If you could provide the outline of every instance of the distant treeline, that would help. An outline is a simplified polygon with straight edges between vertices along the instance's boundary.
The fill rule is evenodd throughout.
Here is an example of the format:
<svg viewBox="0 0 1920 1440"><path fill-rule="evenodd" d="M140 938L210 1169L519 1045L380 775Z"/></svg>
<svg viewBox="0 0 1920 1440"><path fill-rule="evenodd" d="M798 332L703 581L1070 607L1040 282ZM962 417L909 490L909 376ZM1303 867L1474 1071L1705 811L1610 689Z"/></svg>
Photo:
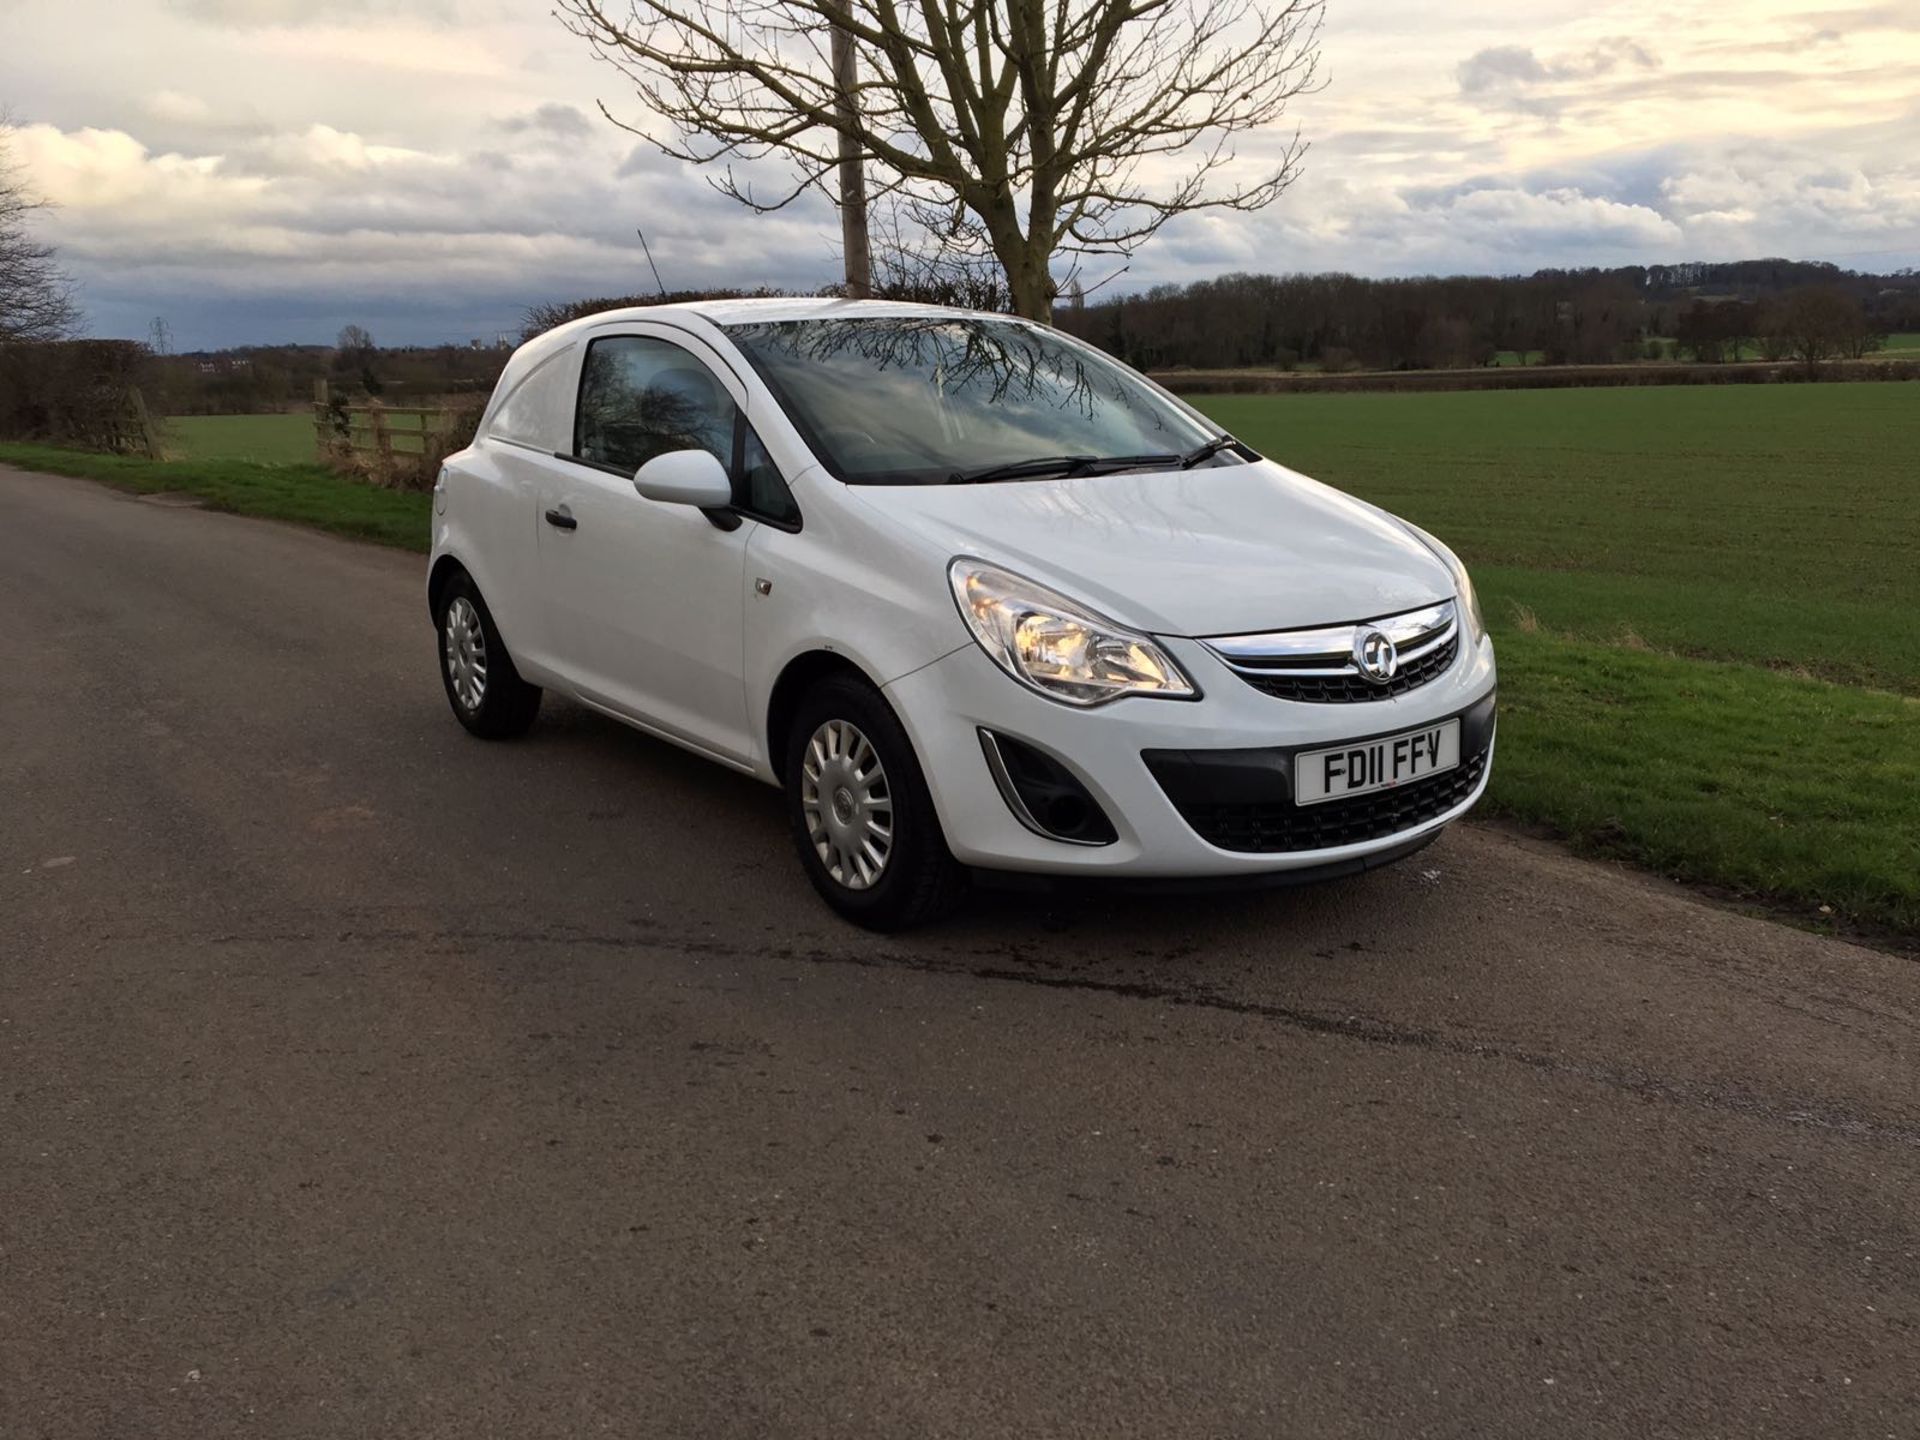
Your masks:
<svg viewBox="0 0 1920 1440"><path fill-rule="evenodd" d="M1232 275L1062 308L1055 323L1139 368L1381 370L1465 368L1496 363L1601 364L1681 357L1707 362L1749 358L1817 360L1868 355L1885 334L1920 329L1920 273L1860 274L1817 262L1761 261L1535 273L1531 276L1368 279L1347 275Z"/></svg>
<svg viewBox="0 0 1920 1440"><path fill-rule="evenodd" d="M1712 364L1747 359L1818 361L1871 354L1880 335L1920 331L1920 273L1864 274L1818 262L1765 261L1540 272L1524 277L1461 277L1376 280L1341 274L1232 276L1057 307L1055 323L1141 369L1384 371L1468 368L1503 363L1584 365L1681 358ZM366 331L350 324L335 345L260 346L155 357L151 381L155 409L166 414L248 413L295 409L310 403L315 380L327 379L336 393L407 403L490 390L511 350L510 342L380 348ZM521 339L571 319L620 307L785 293L763 288L609 297L530 306ZM888 298L991 308L994 296L973 278L961 284L890 288Z"/></svg>
<svg viewBox="0 0 1920 1440"><path fill-rule="evenodd" d="M464 394L490 392L512 348L508 344L478 344L380 348L366 332L349 326L338 345L247 346L228 350L154 356L150 368L155 405L163 413L175 415L269 413L302 408L312 402L315 380L327 380L336 392L405 404Z"/></svg>

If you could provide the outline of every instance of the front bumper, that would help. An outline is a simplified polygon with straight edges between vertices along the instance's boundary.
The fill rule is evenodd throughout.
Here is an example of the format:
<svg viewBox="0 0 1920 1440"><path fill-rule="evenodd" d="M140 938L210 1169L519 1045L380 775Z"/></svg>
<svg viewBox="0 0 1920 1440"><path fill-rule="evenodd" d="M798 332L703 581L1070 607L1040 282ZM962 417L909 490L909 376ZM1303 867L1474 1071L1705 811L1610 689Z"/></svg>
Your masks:
<svg viewBox="0 0 1920 1440"><path fill-rule="evenodd" d="M1195 640L1159 638L1202 691L1193 702L1132 697L1090 710L1071 708L1028 690L1002 673L976 645L967 646L886 686L886 693L914 742L949 845L961 862L986 869L1132 878L1233 877L1293 871L1339 873L1410 850L1471 809L1484 791L1492 766L1492 700L1496 679L1492 644L1483 637L1477 647L1464 646L1446 674L1401 696L1370 703L1300 704L1261 694ZM1208 842L1182 814L1164 782L1164 752L1180 752L1204 766L1209 752L1291 752L1409 729L1456 715L1463 718L1463 757L1484 733L1485 759L1468 795L1450 808L1398 830L1352 843L1280 852L1233 851ZM1067 766L1109 818L1118 835L1109 845L1068 844L1036 833L1015 817L990 771L979 738L982 729L1032 745ZM1284 753L1268 762L1283 778L1288 772ZM1162 758L1162 779L1149 767L1149 751Z"/></svg>

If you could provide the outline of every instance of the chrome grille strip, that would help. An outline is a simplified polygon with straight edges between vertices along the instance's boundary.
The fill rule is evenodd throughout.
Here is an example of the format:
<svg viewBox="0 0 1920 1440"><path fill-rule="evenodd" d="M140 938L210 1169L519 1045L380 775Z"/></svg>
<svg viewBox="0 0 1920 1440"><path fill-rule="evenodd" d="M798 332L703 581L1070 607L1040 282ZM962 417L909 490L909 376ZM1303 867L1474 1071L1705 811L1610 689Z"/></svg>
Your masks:
<svg viewBox="0 0 1920 1440"><path fill-rule="evenodd" d="M1293 668L1321 662L1327 674L1353 674L1352 650L1355 627L1368 624L1390 637L1404 659L1415 659L1450 638L1456 627L1455 602L1450 599L1428 607L1380 619L1305 629L1203 638L1203 642L1234 669L1267 672L1283 668L1292 675L1313 673Z"/></svg>
<svg viewBox="0 0 1920 1440"><path fill-rule="evenodd" d="M1207 638L1200 640L1246 683L1274 698L1306 703L1355 703L1389 699L1437 679L1451 669L1460 649L1461 629L1455 601L1449 600L1400 614L1336 626ZM1392 638L1398 658L1395 674L1383 680L1362 674L1355 660L1355 638L1373 628Z"/></svg>
<svg viewBox="0 0 1920 1440"><path fill-rule="evenodd" d="M1238 660L1223 654L1221 658L1239 674L1278 679L1303 678L1351 678L1358 674L1351 660L1351 649L1349 645L1344 664L1337 665L1302 665L1289 662L1259 662ZM1457 626L1451 623L1442 630L1428 635L1412 648L1398 648L1399 665L1403 669L1451 643L1455 638ZM1315 660L1332 660L1333 655L1310 657Z"/></svg>
<svg viewBox="0 0 1920 1440"><path fill-rule="evenodd" d="M1449 619L1448 624L1441 630L1422 637L1416 644L1397 646L1400 661L1402 665L1420 659L1430 652L1443 646L1452 640L1457 630L1457 623Z"/></svg>

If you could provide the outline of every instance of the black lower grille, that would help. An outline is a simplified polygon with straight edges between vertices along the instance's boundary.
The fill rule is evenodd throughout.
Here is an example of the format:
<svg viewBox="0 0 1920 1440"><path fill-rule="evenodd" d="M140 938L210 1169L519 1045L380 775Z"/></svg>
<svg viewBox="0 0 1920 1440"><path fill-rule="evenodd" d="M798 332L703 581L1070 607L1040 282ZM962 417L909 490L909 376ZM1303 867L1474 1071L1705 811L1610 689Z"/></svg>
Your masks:
<svg viewBox="0 0 1920 1440"><path fill-rule="evenodd" d="M1457 656L1459 644L1457 631L1446 643L1405 666L1390 680L1380 684L1355 675L1324 677L1290 675L1284 670L1256 672L1236 667L1236 673L1253 687L1273 697L1308 703L1355 703L1385 700L1405 693L1443 675Z"/></svg>
<svg viewBox="0 0 1920 1440"><path fill-rule="evenodd" d="M1383 838L1409 830L1460 805L1472 795L1486 769L1489 750L1485 745L1453 770L1372 794L1300 806L1285 798L1241 801L1183 801L1149 756L1149 763L1186 821L1206 841L1222 849L1255 854L1320 850Z"/></svg>

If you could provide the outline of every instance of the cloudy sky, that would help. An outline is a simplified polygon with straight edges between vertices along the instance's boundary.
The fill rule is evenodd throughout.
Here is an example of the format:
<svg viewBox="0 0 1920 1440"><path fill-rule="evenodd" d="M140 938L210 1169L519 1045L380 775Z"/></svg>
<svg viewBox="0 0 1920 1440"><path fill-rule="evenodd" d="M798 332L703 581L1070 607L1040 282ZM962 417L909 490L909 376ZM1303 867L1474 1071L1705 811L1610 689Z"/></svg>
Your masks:
<svg viewBox="0 0 1920 1440"><path fill-rule="evenodd" d="M644 123L628 87L531 0L0 0L0 105L13 113L15 158L57 208L44 223L80 283L94 334L143 336L153 316L166 316L180 348L287 339L329 341L349 321L391 344L516 331L523 306L544 299L636 291L649 283L632 228L644 225L668 284L812 287L835 278L837 224L823 204L755 218L605 120L594 102ZM1312 146L1306 176L1266 213L1182 220L1135 257L1119 289L1234 270L1344 269L1381 275L1784 255L1881 270L1920 264L1920 0L1871 5L1799 0L1329 0L1322 48L1329 85L1293 110Z"/></svg>

